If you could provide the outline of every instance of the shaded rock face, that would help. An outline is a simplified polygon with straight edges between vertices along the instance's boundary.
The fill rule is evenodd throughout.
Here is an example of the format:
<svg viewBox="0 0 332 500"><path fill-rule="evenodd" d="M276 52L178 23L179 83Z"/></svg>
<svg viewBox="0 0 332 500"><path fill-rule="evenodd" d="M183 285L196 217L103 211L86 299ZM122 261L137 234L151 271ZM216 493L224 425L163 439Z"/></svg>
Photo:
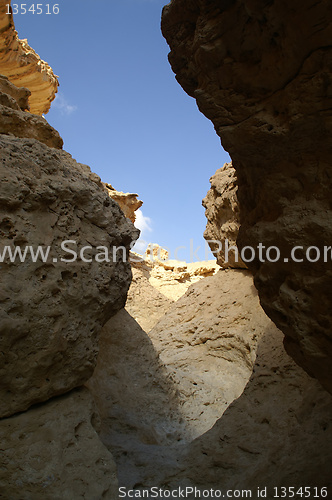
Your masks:
<svg viewBox="0 0 332 500"><path fill-rule="evenodd" d="M134 276L128 295L126 307L110 320L102 330L97 368L87 384L96 400L102 422L100 438L112 453L118 466L120 485L130 487L139 484L147 486L162 486L173 477L187 470L187 464L182 459L182 454L192 440L210 429L234 399L240 395L251 375L258 341L265 332L279 332L260 306L250 273L237 270L225 270L192 284L179 300L173 302L151 283L144 267L133 268ZM175 481L175 487L182 483Z"/></svg>
<svg viewBox="0 0 332 500"><path fill-rule="evenodd" d="M101 438L117 463L120 486L175 488L188 486L219 489L225 494L228 489L252 488L254 498L258 487L268 487L268 500L272 500L275 486L331 486L330 464L332 457L332 399L316 380L309 377L285 352L282 341L283 335L263 312L249 272L230 269L221 271L192 285L178 301L172 303L153 286L142 268L136 268L125 309L116 314L103 328L97 367L88 385L96 401L101 417Z"/></svg>
<svg viewBox="0 0 332 500"><path fill-rule="evenodd" d="M258 488L267 488L267 499L272 500L275 496L275 487L300 487L304 485L313 488L332 488L330 468L332 456L332 398L321 386L318 381L311 378L288 356L283 347L282 333L271 329L265 332L258 345L257 356L252 375L242 395L230 405L223 415L210 430L181 450L178 462L183 465L183 470L165 479L165 484L170 487L175 487L179 484L190 484L202 489L212 488L221 490L226 496L227 489L252 489L254 499Z"/></svg>
<svg viewBox="0 0 332 500"><path fill-rule="evenodd" d="M238 195L241 212L241 227L238 240L239 248L249 245L256 249L260 243L266 247L278 247L282 258L276 262L262 262L257 251L255 260L247 265L253 272L263 308L284 333L286 349L298 363L321 382L326 389L332 392L332 341L331 326L332 280L331 249L324 262L324 246L330 247L332 240L331 182L332 81L331 77L332 59L332 11L330 2L308 0L289 3L283 0L273 2L201 0L194 3L188 0L174 0L163 10L162 31L171 48L169 59L177 79L187 93L196 99L200 110L212 120L226 150L230 153L238 178ZM309 262L305 257L307 248L317 246L322 254L317 262ZM291 261L291 250L296 246L300 246L294 256L302 262ZM311 250L310 258L314 260L317 255L316 250Z"/></svg>
<svg viewBox="0 0 332 500"><path fill-rule="evenodd" d="M240 257L236 244L240 226L240 218L239 205L237 195L238 190L236 173L231 163L226 163L222 168L218 169L214 175L210 178L211 187L202 203L205 209L205 215L207 219L207 225L204 233L204 237L208 242L212 252L216 257L218 265L224 268L241 268L246 269L247 267Z"/></svg>
<svg viewBox="0 0 332 500"><path fill-rule="evenodd" d="M14 109L20 109L23 111L30 111L29 101L28 103L31 92L27 88L23 87L18 87L11 83L7 77L3 75L0 75L1 104L8 105L8 107L12 107ZM10 102L10 105L6 104Z"/></svg>
<svg viewBox="0 0 332 500"><path fill-rule="evenodd" d="M50 126L44 118L24 111L28 104L28 98L27 89L23 88L17 88L1 75L0 76L0 134L13 135L17 137L28 138L33 138L43 143L52 148L62 149L63 141L59 134L54 128Z"/></svg>
<svg viewBox="0 0 332 500"><path fill-rule="evenodd" d="M88 390L83 388L33 408L26 412L0 421L1 462L0 471L0 496L12 500L22 500L43 499L47 500L100 499L116 499L118 494L115 464L110 454L101 442L97 433L99 429L99 418Z"/></svg>
<svg viewBox="0 0 332 500"><path fill-rule="evenodd" d="M58 80L51 67L44 61L39 56L29 45L27 40L20 40L15 29L13 18L13 14L7 14L8 9L7 4L11 4L10 0L0 0L0 73L8 77L10 81L18 87L27 87L31 93L30 102L30 112L40 115L47 113L54 98L59 84Z"/></svg>
<svg viewBox="0 0 332 500"><path fill-rule="evenodd" d="M255 360L257 343L266 330L277 330L260 306L250 273L236 270L220 271L215 275L204 279L190 286L185 295L178 300L160 320L149 333L150 337L178 392L179 407L184 418L188 425L188 433L192 439L209 429L234 399L241 394L251 374Z"/></svg>
<svg viewBox="0 0 332 500"><path fill-rule="evenodd" d="M1 253L19 247L22 253L30 246L36 251L39 244L45 253L34 260L29 252L22 263L18 257L11 263L8 253L2 257L0 279L0 416L7 416L26 409L34 403L44 401L80 385L91 376L96 362L99 332L108 319L124 306L131 278L131 270L127 258L131 242L138 237L139 231L124 216L117 204L109 197L98 176L85 165L79 164L66 152L49 147L34 139L21 138L0 134L0 221ZM124 247L114 257L112 251L113 247ZM45 127L49 127L42 118L37 117ZM34 116L20 111L15 111L23 115ZM81 254L82 247L90 247ZM98 245L107 250L97 250ZM101 261L94 257L99 253Z"/></svg>

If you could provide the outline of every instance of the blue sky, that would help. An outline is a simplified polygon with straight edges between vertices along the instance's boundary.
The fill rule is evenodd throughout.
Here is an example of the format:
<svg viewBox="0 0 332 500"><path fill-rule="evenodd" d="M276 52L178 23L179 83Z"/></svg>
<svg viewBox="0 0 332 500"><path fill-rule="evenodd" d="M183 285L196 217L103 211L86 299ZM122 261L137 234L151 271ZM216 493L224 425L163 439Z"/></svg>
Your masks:
<svg viewBox="0 0 332 500"><path fill-rule="evenodd" d="M78 161L89 165L102 179L122 191L137 192L144 203L139 221L143 230L142 239L168 247L173 258L175 247L186 246L178 252L178 257L190 261L190 239L195 247L202 246L197 255L204 260L204 244L203 233L206 222L201 201L209 188L209 177L230 158L223 150L211 122L198 111L195 101L187 95L176 81L167 59L169 49L160 32L160 16L165 0L59 0L59 15L18 14L13 17L20 38L27 38L29 43L42 58L48 62L59 77L60 84L59 93L46 118L60 133L64 140L64 147ZM53 5L57 0L40 3Z"/></svg>

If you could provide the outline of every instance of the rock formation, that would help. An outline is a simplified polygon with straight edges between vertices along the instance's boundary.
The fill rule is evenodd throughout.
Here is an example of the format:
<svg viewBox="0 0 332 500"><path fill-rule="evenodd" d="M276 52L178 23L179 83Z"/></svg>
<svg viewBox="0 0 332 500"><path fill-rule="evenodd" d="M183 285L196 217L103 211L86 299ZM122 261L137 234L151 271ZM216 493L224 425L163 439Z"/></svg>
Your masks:
<svg viewBox="0 0 332 500"><path fill-rule="evenodd" d="M74 161L68 153L50 148L34 139L23 139L2 135L0 139L1 173L0 225L2 249L8 246L13 250L19 245L23 250L28 246L50 248L49 258L34 262L30 258L22 264L18 258L12 264L7 257L1 265L1 306L2 362L0 371L1 381L0 416L8 415L25 409L32 404L62 393L84 382L92 373L97 356L98 334L104 323L124 305L131 277L130 264L122 261L122 251L118 262L113 262L113 247L124 247L128 249L132 239L139 233L125 218L116 203L111 200L92 176L89 168ZM110 262L86 261L98 254L97 246L106 247L110 252ZM78 254L84 246L91 246L74 262L74 251ZM62 244L67 240L72 243Z"/></svg>
<svg viewBox="0 0 332 500"><path fill-rule="evenodd" d="M139 194L129 193L125 193L117 190L113 188L111 184L103 183L110 197L117 202L126 217L130 219L134 223L136 219L135 211L140 208L143 204L143 202L137 198Z"/></svg>
<svg viewBox="0 0 332 500"><path fill-rule="evenodd" d="M178 301L173 301L161 293L163 276L152 283L144 265L135 267L126 307L108 322L101 333L101 347L96 370L88 385L94 396L101 416L101 438L116 460L120 486L176 488L189 485L204 489L253 488L268 486L270 494L268 500L272 499L273 487L288 485L330 486L330 464L332 445L332 398L288 356L282 346L282 334L261 310L249 271L222 270L191 285ZM321 477L316 480L318 469Z"/></svg>
<svg viewBox="0 0 332 500"><path fill-rule="evenodd" d="M133 262L133 277L125 308L110 320L102 331L97 367L88 385L95 398L102 422L101 438L117 460L120 484L132 487L138 483L145 487L158 485L187 466L177 461L191 441L210 429L233 400L240 395L252 372L258 340L266 331L272 333L278 331L260 307L255 289L249 272L233 270L217 271L215 265L210 267L210 276L193 272L185 281L175 279L182 273L189 273L190 263L184 271L165 269L162 264L167 265L167 260L156 259L157 254L167 257L163 249L155 245L141 262ZM197 263L204 269L207 273L208 263Z"/></svg>
<svg viewBox="0 0 332 500"><path fill-rule="evenodd" d="M330 462L332 458L332 398L320 385L317 381L311 378L288 356L283 347L282 334L274 329L267 329L259 343L253 373L242 395L230 405L223 415L210 430L179 451L178 459L179 467L178 471L164 480L164 486L176 488L180 484L190 485L202 489L212 489L221 490L224 495L227 490L252 490L252 498L257 498L257 490L267 488L266 499L271 500L277 496L274 488L278 487L281 496L281 487L291 487L299 491L304 485L311 489L312 497L316 488L324 488L328 492L321 496L327 498L332 485L330 470Z"/></svg>
<svg viewBox="0 0 332 500"><path fill-rule="evenodd" d="M28 101L30 93L25 87L18 88L14 85L4 76L0 74L0 134L11 135L22 138L30 138L35 139L52 148L62 149L63 143L62 139L59 134L54 128L50 126L44 118L24 111L28 106Z"/></svg>
<svg viewBox="0 0 332 500"><path fill-rule="evenodd" d="M240 224L240 217L237 193L238 187L236 173L231 163L226 163L222 168L218 169L216 173L210 178L211 187L202 203L205 209L205 215L207 219L207 225L204 233L204 237L207 241L219 265L223 268L241 268L246 269L247 267L242 260L236 245Z"/></svg>
<svg viewBox="0 0 332 500"><path fill-rule="evenodd" d="M0 74L7 76L12 83L19 87L27 87L31 93L30 101L30 109L31 113L41 115L48 112L52 101L53 101L59 85L58 80L51 67L36 54L36 53L29 45L27 40L20 40L15 29L12 13L7 14L8 9L7 5L11 3L10 0L0 0Z"/></svg>
<svg viewBox="0 0 332 500"><path fill-rule="evenodd" d="M0 471L0 498L15 500L45 500L114 499L118 497L116 469L113 458L101 442L97 433L100 421L88 390L83 388L47 402L28 411L0 421L1 462Z"/></svg>
<svg viewBox="0 0 332 500"><path fill-rule="evenodd" d="M114 463L110 454L103 446L91 424L97 419L87 390L72 392L73 388L80 386L92 375L97 359L99 335L102 326L124 305L131 278L129 251L132 240L137 239L139 232L123 214L117 203L110 198L99 177L91 172L88 166L78 163L63 150L61 137L43 118L24 111L29 92L22 88L16 88L5 77L0 77L0 180L0 253L1 257L0 326L0 439L1 443L0 494L11 500L31 499L94 498L116 498L117 487ZM30 408L34 403L43 403L35 408ZM58 399L53 397L70 393Z"/></svg>
<svg viewBox="0 0 332 500"><path fill-rule="evenodd" d="M135 283L135 277L147 279L151 285L166 297L173 301L179 299L187 290L189 286L205 277L214 275L220 268L214 260L188 263L184 261L173 260L168 258L168 252L157 244L150 244L147 248L146 253L144 257L138 254L132 252L130 258L133 274L133 280ZM130 293L127 299L130 300ZM130 288L133 289L133 284Z"/></svg>
<svg viewBox="0 0 332 500"><path fill-rule="evenodd" d="M249 245L256 250L255 259L246 265L252 270L263 308L285 335L285 348L298 363L321 382L326 389L332 391L332 341L331 326L332 280L331 247L332 237L330 192L332 174L331 167L332 145L330 139L332 124L332 81L331 76L332 54L331 45L332 33L331 10L329 2L308 0L289 2L282 0L260 2L256 1L182 0L173 0L163 10L162 31L171 48L169 59L178 81L187 93L196 99L199 109L212 121L225 149L230 153L238 178L241 225L238 241L240 249ZM269 263L264 252L271 247L278 247L281 259ZM270 260L276 260L276 248L270 252ZM258 250L260 243L265 249L261 259ZM328 248L324 258L324 246ZM290 254L296 246L295 254Z"/></svg>

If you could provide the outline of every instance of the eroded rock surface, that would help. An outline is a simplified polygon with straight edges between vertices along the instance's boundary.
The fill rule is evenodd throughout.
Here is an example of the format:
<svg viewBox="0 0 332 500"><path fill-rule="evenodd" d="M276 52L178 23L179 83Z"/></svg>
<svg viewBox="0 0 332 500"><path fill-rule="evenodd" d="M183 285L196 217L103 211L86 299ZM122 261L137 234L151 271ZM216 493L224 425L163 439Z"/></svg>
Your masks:
<svg viewBox="0 0 332 500"><path fill-rule="evenodd" d="M15 500L55 500L102 499L115 500L118 496L116 469L112 456L102 444L97 433L99 429L99 417L96 413L92 399L86 388L75 391L32 408L27 412L5 419L0 420L0 437L1 447L0 470L0 498Z"/></svg>
<svg viewBox="0 0 332 500"><path fill-rule="evenodd" d="M27 87L31 93L30 102L30 111L35 114L41 115L47 113L54 98L59 84L58 80L51 67L44 61L40 57L29 45L27 40L20 40L15 29L13 18L13 14L7 14L8 9L7 5L11 3L10 0L0 0L0 73L8 77L10 81L18 87Z"/></svg>
<svg viewBox="0 0 332 500"><path fill-rule="evenodd" d="M43 117L23 111L27 106L27 100L29 94L25 88L17 88L0 74L0 134L5 134L23 138L33 138L43 143L52 148L62 149L63 141L58 132L52 127L51 127Z"/></svg>
<svg viewBox="0 0 332 500"><path fill-rule="evenodd" d="M187 467L180 457L191 441L212 427L232 401L241 394L251 374L254 363L257 343L265 331L273 332L277 329L260 307L250 273L237 270L225 270L192 284L184 295L177 301L173 302L152 285L142 268L134 270L134 277L128 296L127 306L106 324L102 332L97 367L88 385L94 396L102 419L101 439L114 455L119 471L119 481L121 485L161 486Z"/></svg>
<svg viewBox="0 0 332 500"><path fill-rule="evenodd" d="M168 252L157 244L153 244L148 246L146 253L143 258L140 254L131 253L131 262L135 282L135 275L140 279L145 279L158 291L164 296L173 301L177 300L186 292L190 285L199 281L203 278L216 274L220 268L214 260L188 263L184 261L173 260L168 258ZM130 295L135 296L135 290L132 284ZM143 294L141 299L145 300L145 295Z"/></svg>
<svg viewBox="0 0 332 500"><path fill-rule="evenodd" d="M8 105L7 103L10 103L9 107L11 107L14 109L20 109L23 111L29 111L29 99L31 92L27 88L23 87L18 87L9 81L9 79L5 76L0 74L0 84L1 100L1 104Z"/></svg>
<svg viewBox="0 0 332 500"><path fill-rule="evenodd" d="M179 461L185 467L178 474L165 480L165 484L170 487L175 487L179 484L190 484L202 489L219 489L225 494L228 489L235 490L251 489L254 499L258 489L267 488L266 500L273 500L276 494L275 487L279 488L277 495L282 493L280 487L291 487L298 491L304 484L314 492L314 488L328 488L322 496L328 497L332 483L330 469L330 464L332 457L332 398L320 385L318 381L311 378L288 356L283 347L281 331L267 330L259 343L253 373L242 395L230 405L224 414L211 429L194 441L180 453Z"/></svg>
<svg viewBox="0 0 332 500"><path fill-rule="evenodd" d="M266 330L275 330L276 328L260 307L256 291L249 272L231 270L219 271L216 275L206 278L191 286L183 297L174 304L149 333L150 337L162 363L166 366L169 376L177 388L181 412L190 427L191 437L196 437L210 428L215 421L219 418L230 403L241 394L251 374L255 360L257 342Z"/></svg>
<svg viewBox="0 0 332 500"><path fill-rule="evenodd" d="M136 219L135 211L139 209L143 205L142 201L138 199L138 194L132 193L125 193L117 190L113 188L111 184L103 183L108 192L110 197L117 202L127 218L128 218L134 223Z"/></svg>
<svg viewBox="0 0 332 500"><path fill-rule="evenodd" d="M248 268L242 260L236 244L240 226L240 215L237 194L238 187L236 173L231 163L226 163L222 168L218 169L216 173L210 178L211 187L202 203L205 209L205 215L207 219L207 225L204 233L204 237L208 242L212 252L216 256L217 262L222 268Z"/></svg>
<svg viewBox="0 0 332 500"><path fill-rule="evenodd" d="M34 139L26 139L0 134L0 221L1 253L8 247L14 252L17 246L28 254L22 263L17 255L12 263L8 253L1 264L0 317L0 416L7 416L26 409L32 404L63 393L81 384L91 376L96 362L99 332L108 319L124 306L131 278L130 264L119 257L114 262L112 248L123 246L128 255L130 242L138 237L139 232L124 216L116 203L109 197L97 175L92 173L86 165L79 164L66 152L52 148ZM101 252L101 263L95 259L98 245L107 249L109 262L105 262L105 252ZM39 244L45 253L34 259L27 247L32 246L35 252ZM84 246L92 247L82 254L78 254ZM12 110L18 113L34 116L28 113ZM32 132L34 123L30 121Z"/></svg>
<svg viewBox="0 0 332 500"><path fill-rule="evenodd" d="M325 388L332 392L332 335L331 330L332 276L331 249L324 263L324 246L330 247L332 239L332 212L330 199L332 172L331 168L332 144L330 139L332 127L332 48L332 13L330 3L323 0L296 0L291 3L281 0L275 2L200 0L173 0L163 11L162 30L171 48L169 59L177 79L187 93L196 99L200 110L212 120L226 150L230 153L238 178L241 225L238 242L240 248L249 245L256 249L256 259L247 266L253 271L263 308L284 333L286 349L298 363L321 382ZM262 262L257 250L260 243L266 248L274 246L280 250L280 259L276 262ZM309 247L318 247L321 256L317 262L311 262L304 256ZM302 262L291 261L291 250L300 245L294 256ZM312 248L309 259L315 260L318 252ZM270 258L275 259L273 251Z"/></svg>

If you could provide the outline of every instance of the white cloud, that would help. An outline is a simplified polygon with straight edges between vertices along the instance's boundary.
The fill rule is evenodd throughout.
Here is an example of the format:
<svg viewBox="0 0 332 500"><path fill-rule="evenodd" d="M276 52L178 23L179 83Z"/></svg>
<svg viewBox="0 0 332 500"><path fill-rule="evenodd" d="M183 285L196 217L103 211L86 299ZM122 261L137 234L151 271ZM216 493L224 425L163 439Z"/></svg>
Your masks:
<svg viewBox="0 0 332 500"><path fill-rule="evenodd" d="M152 222L151 218L148 217L143 214L142 210L138 209L135 213L136 215L135 226L139 229L141 230L141 236L143 232L144 233L148 232L152 232Z"/></svg>
<svg viewBox="0 0 332 500"><path fill-rule="evenodd" d="M77 107L77 106L69 104L63 94L59 92L60 93L57 93L56 97L52 104L53 108L55 108L59 109L62 114L65 115L69 115L76 111Z"/></svg>
<svg viewBox="0 0 332 500"><path fill-rule="evenodd" d="M153 231L152 226L152 220L148 217L143 214L142 210L139 209L135 212L136 216L135 225L141 232L140 237L133 248L133 251L142 254L144 254L149 243L143 238L147 238L147 233L151 233Z"/></svg>

